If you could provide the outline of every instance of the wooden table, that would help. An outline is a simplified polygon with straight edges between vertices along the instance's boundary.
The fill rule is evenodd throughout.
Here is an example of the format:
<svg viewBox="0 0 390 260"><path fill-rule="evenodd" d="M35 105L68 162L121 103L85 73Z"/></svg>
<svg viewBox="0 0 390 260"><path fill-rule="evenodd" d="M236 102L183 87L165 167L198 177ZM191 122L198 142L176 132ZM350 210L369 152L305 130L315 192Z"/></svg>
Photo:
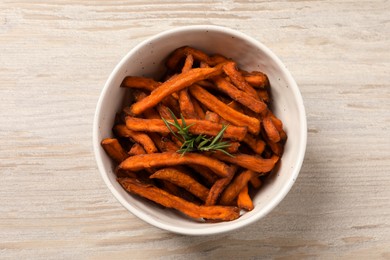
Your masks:
<svg viewBox="0 0 390 260"><path fill-rule="evenodd" d="M263 258L286 259L312 258L329 259L390 259L390 1L181 1L177 0L165 1L4 1L0 3L0 141L0 213L0 259L122 259L155 258L174 259ZM108 76L116 64L130 49L141 41L163 30L190 24L213 24L231 27L254 37L269 47L282 59L297 81L305 102L308 124L308 146L303 168L297 181L285 200L264 219L238 231L215 236L199 237L176 235L153 227L136 218L119 204L104 184L97 169L92 149L92 122L98 97Z"/></svg>

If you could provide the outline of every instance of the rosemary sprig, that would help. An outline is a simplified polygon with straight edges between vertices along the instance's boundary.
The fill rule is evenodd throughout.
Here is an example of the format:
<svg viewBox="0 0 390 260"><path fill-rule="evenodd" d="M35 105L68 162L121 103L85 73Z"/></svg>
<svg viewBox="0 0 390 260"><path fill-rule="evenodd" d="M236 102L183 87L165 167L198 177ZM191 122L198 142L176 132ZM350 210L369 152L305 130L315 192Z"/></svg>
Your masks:
<svg viewBox="0 0 390 260"><path fill-rule="evenodd" d="M222 137L228 126L229 125L224 125L219 133L213 138L208 138L202 134L198 135L194 135L189 132L189 128L194 124L187 125L185 119L181 113L181 125L173 112L170 109L169 111L173 119L173 122L168 121L164 118L161 118L171 133L179 140L183 143L179 150L177 152L183 155L187 152L194 152L198 151L203 152L212 152L219 151L230 156L235 157L225 150L227 148L231 145L228 141L222 141ZM177 132L172 129L172 126L176 128Z"/></svg>

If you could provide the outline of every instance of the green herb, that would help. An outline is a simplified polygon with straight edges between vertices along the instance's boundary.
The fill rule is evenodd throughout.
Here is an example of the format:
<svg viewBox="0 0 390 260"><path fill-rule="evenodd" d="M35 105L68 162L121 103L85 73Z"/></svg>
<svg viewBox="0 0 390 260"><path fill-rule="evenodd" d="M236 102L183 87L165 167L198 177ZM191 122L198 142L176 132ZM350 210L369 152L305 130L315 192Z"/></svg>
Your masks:
<svg viewBox="0 0 390 260"><path fill-rule="evenodd" d="M194 152L198 151L205 152L212 152L219 151L228 155L234 158L234 156L227 152L225 149L231 145L228 141L222 141L223 134L229 125L224 125L219 133L213 138L207 138L204 134L198 135L194 135L189 132L189 128L194 124L187 125L184 118L181 113L181 125L173 112L170 109L169 111L173 119L173 122L167 121L166 119L162 118L163 121L172 134L179 140L183 143L179 150L177 152L183 155L187 152ZM176 128L177 132L172 129L172 126Z"/></svg>

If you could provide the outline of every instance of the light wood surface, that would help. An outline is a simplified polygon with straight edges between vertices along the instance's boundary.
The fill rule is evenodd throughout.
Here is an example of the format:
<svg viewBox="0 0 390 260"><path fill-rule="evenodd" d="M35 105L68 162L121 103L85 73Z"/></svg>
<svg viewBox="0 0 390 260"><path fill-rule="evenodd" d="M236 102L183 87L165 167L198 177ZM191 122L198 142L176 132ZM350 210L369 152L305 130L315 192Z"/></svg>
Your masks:
<svg viewBox="0 0 390 260"><path fill-rule="evenodd" d="M0 175L0 259L7 259L249 259L390 259L390 1L178 1L53 1L1 0L0 5ZM289 194L275 210L259 222L235 232L209 237L187 237L160 230L138 219L120 205L105 186L96 167L92 149L92 124L96 103L105 81L118 61L134 46L144 39L164 30L189 24L211 24L228 26L255 37L269 47L282 59L298 83L305 102L308 124L308 143L306 156L300 176Z"/></svg>

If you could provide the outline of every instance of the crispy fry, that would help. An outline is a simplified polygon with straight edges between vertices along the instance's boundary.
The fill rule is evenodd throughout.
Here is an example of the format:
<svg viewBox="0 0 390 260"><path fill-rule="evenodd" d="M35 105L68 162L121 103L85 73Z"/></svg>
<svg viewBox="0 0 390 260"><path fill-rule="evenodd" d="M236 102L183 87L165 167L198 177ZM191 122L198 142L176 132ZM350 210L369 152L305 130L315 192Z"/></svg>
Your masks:
<svg viewBox="0 0 390 260"><path fill-rule="evenodd" d="M263 140L256 138L252 135L248 133L243 140L243 142L249 146L256 154L260 154L264 151L266 143L265 145L265 142Z"/></svg>
<svg viewBox="0 0 390 260"><path fill-rule="evenodd" d="M197 119L198 117L195 111L194 106L192 102L187 89L186 88L179 91L179 101L180 109L185 119L186 118L190 118ZM194 60L193 56L190 53L186 58L184 65L181 72L185 72L189 71L192 67Z"/></svg>
<svg viewBox="0 0 390 260"><path fill-rule="evenodd" d="M157 82L150 78L141 77L131 76L126 76L121 85L121 87L131 88L140 89L144 89L150 91L150 92L157 88L162 83Z"/></svg>
<svg viewBox="0 0 390 260"><path fill-rule="evenodd" d="M194 107L194 110L197 116L197 118L202 120L205 119L205 113L203 109L197 100L190 95L191 100Z"/></svg>
<svg viewBox="0 0 390 260"><path fill-rule="evenodd" d="M118 167L127 170L138 171L146 168L167 166L184 165L192 164L205 166L209 168L217 175L221 177L226 177L231 170L228 165L218 160L201 154L193 153L187 153L182 155L175 152L166 152L162 153L158 153L139 155L133 156L128 158L121 163Z"/></svg>
<svg viewBox="0 0 390 260"><path fill-rule="evenodd" d="M147 153L153 153L157 152L157 149L153 142L147 134L141 132L137 132L129 129L124 125L116 125L113 130L118 136L123 137L131 138L131 139L140 144L141 144Z"/></svg>
<svg viewBox="0 0 390 260"><path fill-rule="evenodd" d="M255 71L244 75L245 80L252 86L258 88L265 88L269 87L269 81L267 75L263 73L258 71Z"/></svg>
<svg viewBox="0 0 390 260"><path fill-rule="evenodd" d="M253 176L250 180L250 182L253 187L257 189L261 187L262 183L262 182L259 178L258 176Z"/></svg>
<svg viewBox="0 0 390 260"><path fill-rule="evenodd" d="M261 100L266 103L268 104L271 100L268 92L266 89L259 89L255 92L257 92L258 96L260 99Z"/></svg>
<svg viewBox="0 0 390 260"><path fill-rule="evenodd" d="M218 176L213 173L210 169L204 166L198 165L188 165L195 173L201 176L201 178L209 188L211 186L217 181L218 177Z"/></svg>
<svg viewBox="0 0 390 260"><path fill-rule="evenodd" d="M146 152L142 146L138 143L135 143L131 148L128 153L128 155L132 156L134 155L145 154Z"/></svg>
<svg viewBox="0 0 390 260"><path fill-rule="evenodd" d="M205 205L211 206L209 205L215 205L219 197L222 192L231 181L237 169L237 166L230 166L232 167L232 171L231 172L227 177L221 178L214 183L210 190L207 198L205 202Z"/></svg>
<svg viewBox="0 0 390 260"><path fill-rule="evenodd" d="M222 194L219 202L220 202L221 205L230 205L231 203L237 196L244 186L246 186L248 182L255 174L256 173L250 170L245 170L238 175L226 188Z"/></svg>
<svg viewBox="0 0 390 260"><path fill-rule="evenodd" d="M186 59L184 65L182 69L182 72L186 72L190 70L191 69L193 65L194 59L192 54L188 54L186 57Z"/></svg>
<svg viewBox="0 0 390 260"><path fill-rule="evenodd" d="M153 141L156 146L159 150L161 152L174 152L176 151L181 147L177 145L172 141L166 137L162 136L161 136L157 133L150 132L149 135L149 136Z"/></svg>
<svg viewBox="0 0 390 260"><path fill-rule="evenodd" d="M248 192L248 185L245 185L241 190L238 195L237 200L237 204L239 208L249 211L253 210L254 206L252 200L249 195Z"/></svg>
<svg viewBox="0 0 390 260"><path fill-rule="evenodd" d="M249 83L245 81L245 79L237 69L236 67L236 63L234 62L228 62L224 64L223 68L224 72L228 75L234 85L239 89L247 93L257 99L258 99L258 96L256 91Z"/></svg>
<svg viewBox="0 0 390 260"><path fill-rule="evenodd" d="M224 56L220 54L216 54L212 56L211 56L209 60L209 63L212 64L217 64L227 62L230 60Z"/></svg>
<svg viewBox="0 0 390 260"><path fill-rule="evenodd" d="M201 51L188 46L184 46L182 47L177 49L169 56L167 61L166 64L169 69L175 69L180 61L181 60L186 56L191 55L195 59L199 61L206 62L208 65L211 61L209 56L203 52Z"/></svg>
<svg viewBox="0 0 390 260"><path fill-rule="evenodd" d="M170 133L170 131L162 120L156 119L144 119L132 117L126 117L126 124L127 128L136 131L158 132L161 133ZM200 134L204 134L212 136L216 136L221 130L223 126L222 124L215 123L205 120L187 119L186 121L187 125L192 125L189 129L190 133L199 135ZM224 133L223 137L234 140L243 140L247 132L246 128L229 125ZM178 130L174 127L172 127L173 132ZM179 120L179 124L181 124L181 120ZM167 121L172 121L171 119Z"/></svg>
<svg viewBox="0 0 390 260"><path fill-rule="evenodd" d="M202 200L205 201L209 192L209 190L201 184L191 177L182 171L179 170L175 168L165 168L155 172L154 174L149 177L151 178L155 178L168 181L178 186L183 188Z"/></svg>
<svg viewBox="0 0 390 260"><path fill-rule="evenodd" d="M205 120L207 120L211 122L218 123L220 122L221 117L216 113L210 111L206 111L205 118Z"/></svg>
<svg viewBox="0 0 390 260"><path fill-rule="evenodd" d="M268 115L279 133L281 141L286 141L287 137L287 135L283 128L283 124L282 121L273 114L272 111L268 110Z"/></svg>
<svg viewBox="0 0 390 260"><path fill-rule="evenodd" d="M253 171L259 173L266 173L272 170L279 159L279 156L274 155L269 159L265 159L259 156L255 156L244 154L235 154L233 158L227 155L223 154L219 152L216 152L210 155L214 156L213 157L225 162L232 163L242 167Z"/></svg>
<svg viewBox="0 0 390 260"><path fill-rule="evenodd" d="M257 113L261 113L263 111L268 107L265 103L249 94L241 90L240 90L220 76L219 76L212 79L217 89L231 97L234 100L238 102L247 107L253 111Z"/></svg>
<svg viewBox="0 0 390 260"><path fill-rule="evenodd" d="M215 67L213 68L196 68L180 74L173 79L165 82L158 87L158 88L151 92L151 94L144 99L140 101L135 103L130 107L130 111L135 115L139 115L140 114L147 109L155 106L166 97L173 93L192 85L196 82L200 80L206 79L210 77L216 76L222 73L221 67Z"/></svg>
<svg viewBox="0 0 390 260"><path fill-rule="evenodd" d="M187 89L184 89L179 92L179 103L181 112L185 119L186 118L193 119L197 119L199 118L196 112L193 104Z"/></svg>
<svg viewBox="0 0 390 260"><path fill-rule="evenodd" d="M268 117L263 118L263 126L266 133L270 141L276 143L280 141L280 136L278 131L270 118L270 117L266 116Z"/></svg>
<svg viewBox="0 0 390 260"><path fill-rule="evenodd" d="M239 218L239 211L237 207L219 206L199 206L195 204L173 195L165 191L154 186L141 183L135 179L129 178L125 178L123 179L118 179L119 183L128 191L131 193L136 194L160 204L168 208L172 208L178 210L187 215L194 218L202 218L219 220L230 221Z"/></svg>
<svg viewBox="0 0 390 260"><path fill-rule="evenodd" d="M111 158L115 161L115 162L120 163L128 157L127 153L126 152L122 147L116 138L105 138L101 143L101 144L103 148L109 156Z"/></svg>
<svg viewBox="0 0 390 260"><path fill-rule="evenodd" d="M249 132L254 134L258 134L260 130L260 122L258 119L247 116L231 108L219 100L217 98L201 87L196 85L192 85L189 89L192 95L200 102L206 107L210 110L220 115L221 117L237 126L247 126Z"/></svg>

